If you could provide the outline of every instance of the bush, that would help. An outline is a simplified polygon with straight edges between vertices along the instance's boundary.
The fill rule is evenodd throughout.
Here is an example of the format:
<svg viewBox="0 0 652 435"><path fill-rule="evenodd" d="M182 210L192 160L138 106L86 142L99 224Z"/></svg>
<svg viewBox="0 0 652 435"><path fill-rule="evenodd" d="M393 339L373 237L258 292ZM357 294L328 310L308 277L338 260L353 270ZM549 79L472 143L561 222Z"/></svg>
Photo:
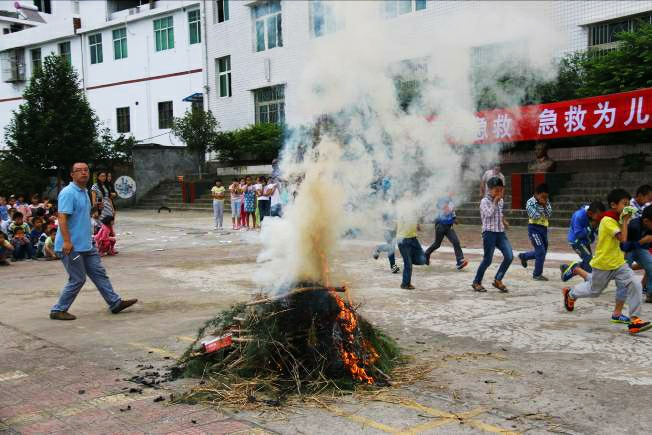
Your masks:
<svg viewBox="0 0 652 435"><path fill-rule="evenodd" d="M257 124L240 129L227 132L218 133L211 150L219 153L220 160L229 162L240 161L251 161L268 163L277 157L283 143L284 133L284 127L274 124Z"/></svg>

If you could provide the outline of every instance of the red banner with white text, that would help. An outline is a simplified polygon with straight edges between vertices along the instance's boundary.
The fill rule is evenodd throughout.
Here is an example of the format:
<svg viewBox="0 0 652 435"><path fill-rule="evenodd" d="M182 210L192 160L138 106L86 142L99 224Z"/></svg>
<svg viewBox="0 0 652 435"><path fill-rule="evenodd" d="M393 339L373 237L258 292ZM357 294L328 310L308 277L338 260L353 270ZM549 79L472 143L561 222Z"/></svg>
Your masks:
<svg viewBox="0 0 652 435"><path fill-rule="evenodd" d="M478 125L475 144L552 139L566 137L601 134L643 129L652 127L652 87L634 91L538 105L524 106L512 109L498 109L476 113L476 118Z"/></svg>

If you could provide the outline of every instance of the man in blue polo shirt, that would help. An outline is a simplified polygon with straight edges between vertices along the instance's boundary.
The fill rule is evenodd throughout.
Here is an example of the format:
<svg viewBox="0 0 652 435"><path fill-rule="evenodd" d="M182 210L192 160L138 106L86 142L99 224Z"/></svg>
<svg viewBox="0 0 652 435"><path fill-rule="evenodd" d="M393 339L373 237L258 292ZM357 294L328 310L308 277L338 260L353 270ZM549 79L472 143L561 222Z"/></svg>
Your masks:
<svg viewBox="0 0 652 435"><path fill-rule="evenodd" d="M85 283L87 275L96 286L108 305L112 313L116 314L136 303L137 299L122 300L115 292L102 264L98 253L91 241L92 234L91 219L91 206L86 187L89 180L89 169L87 163L75 163L71 170L72 182L59 193L58 200L58 214L59 228L55 241L55 251L61 259L64 266L69 276L68 282L62 291L59 300L50 311L50 318L56 320L76 320L75 316L67 312Z"/></svg>

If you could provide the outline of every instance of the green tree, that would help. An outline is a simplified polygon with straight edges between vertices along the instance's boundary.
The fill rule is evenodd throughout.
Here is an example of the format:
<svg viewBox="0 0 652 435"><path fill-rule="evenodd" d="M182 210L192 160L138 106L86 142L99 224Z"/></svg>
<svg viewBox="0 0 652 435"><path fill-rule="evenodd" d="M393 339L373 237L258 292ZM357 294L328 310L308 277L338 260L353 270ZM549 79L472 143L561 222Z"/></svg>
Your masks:
<svg viewBox="0 0 652 435"><path fill-rule="evenodd" d="M506 105L499 96L504 95L512 96L519 93L523 95L522 104L531 104L546 103L628 91L643 88L652 87L652 51L652 25L644 22L639 22L634 31L625 31L616 35L617 47L609 51L591 50L584 52L572 53L560 59L558 65L558 75L554 80L547 82L537 82L527 70L514 72L508 71L498 78L491 87L476 87L476 98L478 110L492 109Z"/></svg>
<svg viewBox="0 0 652 435"><path fill-rule="evenodd" d="M136 141L132 136L126 136L122 134L114 138L110 129L105 127L100 130L100 148L97 160L97 164L107 168L112 168L118 164L123 164L131 162L133 151Z"/></svg>
<svg viewBox="0 0 652 435"><path fill-rule="evenodd" d="M187 151L196 154L200 177L203 170L207 150L212 147L218 134L219 124L213 115L211 111L205 111L202 109L192 109L186 111L185 115L180 118L175 118L171 129L172 133L183 141L186 145Z"/></svg>
<svg viewBox="0 0 652 435"><path fill-rule="evenodd" d="M587 54L582 52L576 52L562 58L559 62L559 66L558 74L555 80L539 84L536 89L535 94L537 99L536 103L545 103L575 99L582 96L579 91L585 84L586 77L585 70L585 64L587 61Z"/></svg>
<svg viewBox="0 0 652 435"><path fill-rule="evenodd" d="M95 162L101 152L101 146L98 140L98 121L86 98L84 91L80 88L77 75L65 58L51 54L45 58L41 69L36 71L23 94L24 103L13 113L13 117L5 130L5 140L8 145L8 154L5 159L16 164L20 164L26 171L44 178L46 171L55 169L60 176L67 176L69 166L76 161Z"/></svg>
<svg viewBox="0 0 652 435"><path fill-rule="evenodd" d="M47 182L43 172L31 170L23 165L18 161L8 156L0 160L0 195L7 196L13 194L36 192L40 192Z"/></svg>
<svg viewBox="0 0 652 435"><path fill-rule="evenodd" d="M585 77L584 84L580 87L579 92L582 96L590 96L629 91L642 88L652 87L652 40L652 25L641 21L635 30L630 32L621 32L615 36L618 43L618 48L604 53L600 52L590 53L583 64Z"/></svg>
<svg viewBox="0 0 652 435"><path fill-rule="evenodd" d="M261 123L232 131L219 133L213 145L212 150L218 152L222 160L233 162L240 161L270 162L277 157L280 150L282 148L284 135L284 127L276 124L266 123Z"/></svg>

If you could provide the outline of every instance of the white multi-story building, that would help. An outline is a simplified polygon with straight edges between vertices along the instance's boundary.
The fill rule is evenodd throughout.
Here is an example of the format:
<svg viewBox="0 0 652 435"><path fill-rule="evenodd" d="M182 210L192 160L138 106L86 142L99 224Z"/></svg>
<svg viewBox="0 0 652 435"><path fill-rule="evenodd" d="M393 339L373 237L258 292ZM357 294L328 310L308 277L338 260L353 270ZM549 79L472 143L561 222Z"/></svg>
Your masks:
<svg viewBox="0 0 652 435"><path fill-rule="evenodd" d="M0 37L3 76L0 82L0 128L7 124L13 110L20 104L22 92L33 71L48 53L66 55L77 70L89 100L101 120L116 133L130 133L141 142L181 146L180 141L169 134L170 117L182 115L192 100L212 110L225 131L260 122L295 122L300 119L297 101L301 73L311 60L318 45L348 24L338 19L336 2L319 0L56 0L23 1L30 9L15 9L13 1L0 0L0 23L6 29ZM652 20L652 0L640 1L556 1L548 4L563 41L560 53L590 49L612 49L616 32L633 28L638 19ZM451 14L476 7L479 2L416 0L384 0L376 2L386 16L387 31L406 41L406 46L424 30L446 21ZM388 64L402 59L387 59ZM0 133L0 150L4 140Z"/></svg>
<svg viewBox="0 0 652 435"><path fill-rule="evenodd" d="M168 132L172 118L182 116L192 103L202 104L203 84L203 30L201 2L197 0L156 1L140 0L89 0L85 1L63 0L54 1L38 0L34 2L44 12L39 12L44 22L27 29L0 36L0 53L2 61L2 80L0 84L0 128L7 124L12 113L22 101L21 95L35 69L40 67L43 59L51 53L66 56L76 70L89 101L102 123L116 133L131 134L140 142L167 145L184 145ZM6 8L8 2L3 1L0 6ZM1 137L0 148L5 140Z"/></svg>
<svg viewBox="0 0 652 435"><path fill-rule="evenodd" d="M205 2L206 16L208 20L206 44L207 60L206 67L208 80L206 84L208 105L224 129L235 129L257 122L279 122L284 120L291 124L300 118L297 112L298 84L302 72L319 43L348 24L337 19L336 2L329 1L273 0L248 1L214 0ZM563 40L559 54L580 50L613 48L614 34L621 30L632 29L637 19L652 20L652 1L556 1L549 3L550 12ZM377 2L387 19L384 25L397 38L404 38L407 47L411 38L420 38L419 32L443 22L452 14L477 7L479 2L415 0L386 0ZM346 65L333 65L333 68L346 68ZM388 64L402 59L387 59Z"/></svg>

